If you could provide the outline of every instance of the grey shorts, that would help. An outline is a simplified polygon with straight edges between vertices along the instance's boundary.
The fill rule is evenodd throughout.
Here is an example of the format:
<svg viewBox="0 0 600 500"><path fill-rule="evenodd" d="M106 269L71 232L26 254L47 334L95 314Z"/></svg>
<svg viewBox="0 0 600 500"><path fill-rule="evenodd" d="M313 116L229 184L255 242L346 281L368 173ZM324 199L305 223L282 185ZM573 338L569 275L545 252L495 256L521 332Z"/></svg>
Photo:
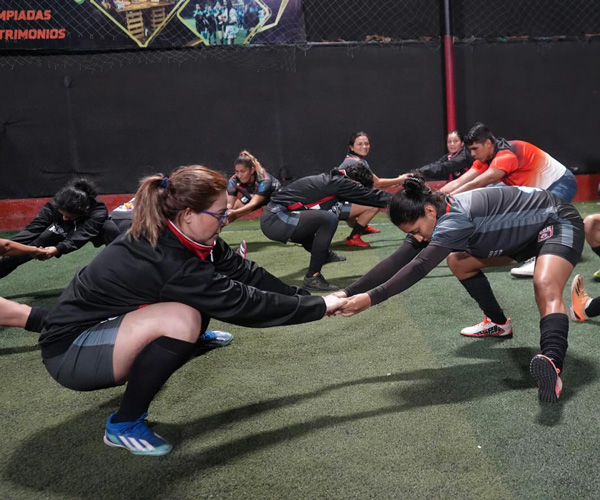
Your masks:
<svg viewBox="0 0 600 500"><path fill-rule="evenodd" d="M86 330L78 336L66 352L54 357L43 360L47 370L56 381L65 387L80 391L91 391L115 386L113 367L113 352L118 330L125 315L121 315L104 321Z"/></svg>
<svg viewBox="0 0 600 500"><path fill-rule="evenodd" d="M563 258L575 266L581 258L585 241L585 234L583 222L579 213L571 204L564 204L559 207L558 214L560 218L559 222L547 226L540 231L537 238L533 240L524 248L519 252L511 256L516 262L523 262L530 258L548 254L552 255L556 255Z"/></svg>

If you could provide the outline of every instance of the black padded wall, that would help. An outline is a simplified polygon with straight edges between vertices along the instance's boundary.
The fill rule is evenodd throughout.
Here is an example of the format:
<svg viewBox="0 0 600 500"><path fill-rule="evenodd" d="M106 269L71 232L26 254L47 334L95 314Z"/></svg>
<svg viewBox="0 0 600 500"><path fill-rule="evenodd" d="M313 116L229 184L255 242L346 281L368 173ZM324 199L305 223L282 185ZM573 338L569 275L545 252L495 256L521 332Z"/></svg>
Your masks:
<svg viewBox="0 0 600 500"><path fill-rule="evenodd" d="M73 175L86 175L98 181L103 193L135 191L138 179L146 173L167 172L179 165L199 163L230 173L238 151L249 148L275 176L283 166L295 177L331 169L343 161L348 135L358 128L371 133L373 145L370 163L379 175L395 175L440 155L443 135L442 82L440 76L439 51L416 45L402 48L366 47L350 50L344 47L317 47L297 55L295 71L257 72L235 65L204 60L182 63L127 64L93 72L48 65L53 55L38 65L28 64L4 71L0 83L1 107L0 164L3 173L1 195L2 199L51 195ZM100 55L81 55L90 59Z"/></svg>
<svg viewBox="0 0 600 500"><path fill-rule="evenodd" d="M70 56L70 65L61 64L61 56L39 57L40 64L2 65L0 80L0 198L21 198L51 195L73 175L86 175L98 181L104 193L134 192L139 178L147 173L167 172L179 165L200 163L229 173L238 151L249 148L276 176L283 166L294 178L331 169L343 159L349 133L362 128L371 134L372 152L368 161L379 176L392 176L438 158L444 150L445 114L442 53L436 45L408 44L383 46L314 46L305 52L297 50L294 71L257 71L235 64L205 60L181 62L133 62L130 54L110 54L110 66L103 55ZM498 135L532 141L569 166L582 172L597 170L599 165L600 43L554 42L456 45L457 124L464 130L477 120L487 122ZM86 57L86 68L93 67L93 57L102 62L95 71L77 69L72 60Z"/></svg>

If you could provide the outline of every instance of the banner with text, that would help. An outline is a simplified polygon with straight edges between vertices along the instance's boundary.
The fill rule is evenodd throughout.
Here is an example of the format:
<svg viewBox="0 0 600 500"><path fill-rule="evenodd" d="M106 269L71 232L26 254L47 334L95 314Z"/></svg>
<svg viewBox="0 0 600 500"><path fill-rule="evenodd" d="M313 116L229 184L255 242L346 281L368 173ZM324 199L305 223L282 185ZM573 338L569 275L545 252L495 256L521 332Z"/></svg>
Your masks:
<svg viewBox="0 0 600 500"><path fill-rule="evenodd" d="M261 44L287 44L304 42L306 38L300 0L18 0L12 0L1 4L0 10L0 49L21 50L25 49L62 50L98 50L133 48L169 48L193 46L219 46Z"/></svg>

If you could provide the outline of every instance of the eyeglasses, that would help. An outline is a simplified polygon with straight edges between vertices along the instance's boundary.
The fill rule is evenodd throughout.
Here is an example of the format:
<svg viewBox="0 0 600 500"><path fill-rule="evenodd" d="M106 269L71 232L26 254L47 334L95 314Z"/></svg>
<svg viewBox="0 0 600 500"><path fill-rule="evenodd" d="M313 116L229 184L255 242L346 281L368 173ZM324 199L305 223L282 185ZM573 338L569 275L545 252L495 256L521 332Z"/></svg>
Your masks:
<svg viewBox="0 0 600 500"><path fill-rule="evenodd" d="M229 216L230 212L230 208L228 208L222 213L218 213L205 210L204 210L199 213L204 213L212 216L218 219L219 226L221 226L225 225L226 221Z"/></svg>

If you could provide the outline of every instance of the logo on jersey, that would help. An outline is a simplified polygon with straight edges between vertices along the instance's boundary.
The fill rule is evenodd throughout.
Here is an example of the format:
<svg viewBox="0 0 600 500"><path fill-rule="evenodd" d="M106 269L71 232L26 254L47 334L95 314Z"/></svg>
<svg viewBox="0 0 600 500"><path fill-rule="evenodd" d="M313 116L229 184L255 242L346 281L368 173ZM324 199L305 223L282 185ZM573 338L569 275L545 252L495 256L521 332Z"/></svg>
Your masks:
<svg viewBox="0 0 600 500"><path fill-rule="evenodd" d="M538 243L545 241L552 237L554 233L554 230L553 226L548 226L540 231L538 234Z"/></svg>
<svg viewBox="0 0 600 500"><path fill-rule="evenodd" d="M503 252L503 250L501 249L499 250L493 250L488 253L488 257L486 258L490 258L502 256Z"/></svg>

